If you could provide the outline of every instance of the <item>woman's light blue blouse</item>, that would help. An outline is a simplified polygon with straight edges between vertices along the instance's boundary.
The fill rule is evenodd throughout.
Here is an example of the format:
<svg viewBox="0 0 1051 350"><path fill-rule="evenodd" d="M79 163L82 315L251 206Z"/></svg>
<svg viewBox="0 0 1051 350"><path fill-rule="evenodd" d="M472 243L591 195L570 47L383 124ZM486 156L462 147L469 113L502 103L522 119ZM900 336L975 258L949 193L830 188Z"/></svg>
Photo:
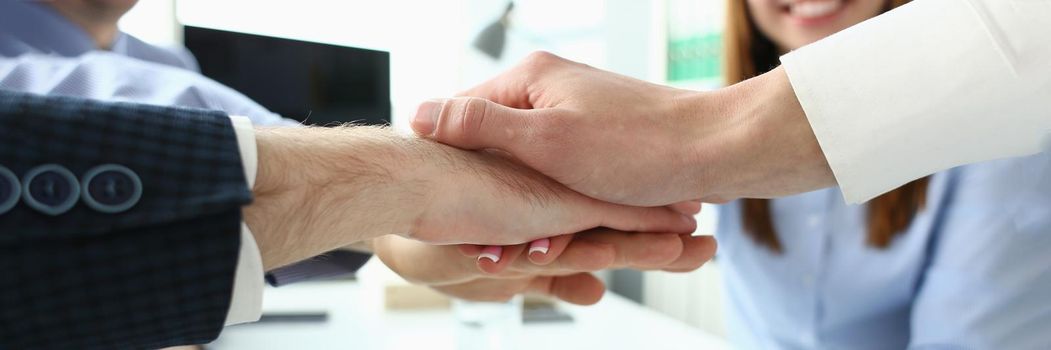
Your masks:
<svg viewBox="0 0 1051 350"><path fill-rule="evenodd" d="M772 201L774 224L785 251L778 255L759 245L742 232L740 202L730 203L720 208L718 263L724 274L728 329L732 341L741 349L1051 349L1051 153L966 166L934 175L928 190L927 207L916 217L910 227L884 251L866 245L866 207L846 205L837 189L828 189Z"/></svg>

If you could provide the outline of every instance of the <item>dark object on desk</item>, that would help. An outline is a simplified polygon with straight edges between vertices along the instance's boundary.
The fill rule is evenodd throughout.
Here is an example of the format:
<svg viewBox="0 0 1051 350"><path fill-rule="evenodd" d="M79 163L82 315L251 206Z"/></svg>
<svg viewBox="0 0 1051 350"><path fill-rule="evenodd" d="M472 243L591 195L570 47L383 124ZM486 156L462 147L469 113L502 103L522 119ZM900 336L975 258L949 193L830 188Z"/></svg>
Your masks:
<svg viewBox="0 0 1051 350"><path fill-rule="evenodd" d="M261 315L260 319L256 324L289 323L320 323L327 322L328 318L328 313L323 311L319 312L296 312L274 313L265 313Z"/></svg>
<svg viewBox="0 0 1051 350"><path fill-rule="evenodd" d="M184 28L184 44L196 57L203 74L244 94L275 113L313 125L327 126L350 122L373 125L389 124L391 116L390 87L390 58L387 52L211 29L188 26Z"/></svg>
<svg viewBox="0 0 1051 350"><path fill-rule="evenodd" d="M161 349L162 350L201 350L204 348L200 345L185 345L183 346L178 346Z"/></svg>
<svg viewBox="0 0 1051 350"><path fill-rule="evenodd" d="M359 269L371 258L371 254L362 253L345 250L335 250L319 256L290 265L273 270L266 274L267 283L276 287L306 281L326 280L349 277L353 277L355 272Z"/></svg>

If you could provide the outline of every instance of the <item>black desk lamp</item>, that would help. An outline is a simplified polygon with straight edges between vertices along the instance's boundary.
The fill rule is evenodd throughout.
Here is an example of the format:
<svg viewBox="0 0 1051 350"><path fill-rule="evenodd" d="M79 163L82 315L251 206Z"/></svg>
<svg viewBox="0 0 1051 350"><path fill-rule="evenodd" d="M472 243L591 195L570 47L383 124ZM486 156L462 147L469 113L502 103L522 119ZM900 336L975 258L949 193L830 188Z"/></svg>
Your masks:
<svg viewBox="0 0 1051 350"><path fill-rule="evenodd" d="M488 56L496 60L500 59L504 50L508 29L510 25L509 16L514 7L514 1L508 3L507 7L501 16L495 21L484 28L475 39L473 46Z"/></svg>

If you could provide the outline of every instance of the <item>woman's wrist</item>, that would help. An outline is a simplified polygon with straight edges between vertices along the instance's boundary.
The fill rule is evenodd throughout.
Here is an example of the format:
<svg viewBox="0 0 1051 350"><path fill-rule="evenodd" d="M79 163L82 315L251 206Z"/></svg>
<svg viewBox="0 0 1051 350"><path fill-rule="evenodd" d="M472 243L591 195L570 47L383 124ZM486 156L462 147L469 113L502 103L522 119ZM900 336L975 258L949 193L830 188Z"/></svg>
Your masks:
<svg viewBox="0 0 1051 350"><path fill-rule="evenodd" d="M746 138L739 142L737 168L742 169L742 181L738 187L738 197L753 197L770 198L806 192L835 185L835 179L802 107L783 68L780 67L731 87L742 90L738 96L735 119L749 131L741 134Z"/></svg>
<svg viewBox="0 0 1051 350"><path fill-rule="evenodd" d="M726 188L731 185L735 170L730 167L743 139L740 134L744 132L734 109L737 97L731 95L729 91L718 90L714 91L692 92L682 94L678 99L677 113L686 125L687 139L682 141L680 149L683 153L675 156L684 161L683 172L689 174L688 181L682 191L689 194L690 199L699 199L709 202L720 202Z"/></svg>
<svg viewBox="0 0 1051 350"><path fill-rule="evenodd" d="M835 180L802 108L783 69L777 68L770 72L729 87L710 92L701 92L689 97L689 120L694 139L686 149L691 153L689 170L694 176L693 193L705 201L718 202L740 198L769 198L804 192L835 185Z"/></svg>

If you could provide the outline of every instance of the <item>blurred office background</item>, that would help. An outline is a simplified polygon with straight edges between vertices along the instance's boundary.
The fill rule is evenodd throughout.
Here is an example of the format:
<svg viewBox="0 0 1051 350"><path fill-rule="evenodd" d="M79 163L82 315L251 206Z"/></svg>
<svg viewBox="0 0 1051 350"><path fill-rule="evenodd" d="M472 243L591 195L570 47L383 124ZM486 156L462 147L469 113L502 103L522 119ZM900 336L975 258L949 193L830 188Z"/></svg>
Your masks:
<svg viewBox="0 0 1051 350"><path fill-rule="evenodd" d="M122 29L148 42L163 45L182 45L184 25L271 36L389 52L390 120L396 129L405 132L418 103L430 98L448 96L481 82L516 64L532 51L544 50L600 68L648 81L699 90L717 87L721 84L720 61L723 2L707 0L574 0L517 0L505 21L500 21L508 7L507 1L486 0L288 1L252 0L149 0L140 2L121 22ZM611 271L604 275L614 292L711 334L723 335L718 262L714 262L693 273L675 274L660 272ZM715 232L715 208L706 207L700 216L698 235Z"/></svg>

